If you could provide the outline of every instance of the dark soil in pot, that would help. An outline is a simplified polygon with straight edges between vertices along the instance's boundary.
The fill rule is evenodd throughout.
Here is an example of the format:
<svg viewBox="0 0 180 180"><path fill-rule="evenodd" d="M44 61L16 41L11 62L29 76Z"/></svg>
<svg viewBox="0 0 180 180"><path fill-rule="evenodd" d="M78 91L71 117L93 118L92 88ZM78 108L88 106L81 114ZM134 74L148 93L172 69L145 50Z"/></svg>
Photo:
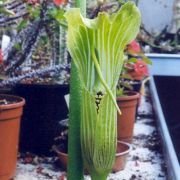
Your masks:
<svg viewBox="0 0 180 180"><path fill-rule="evenodd" d="M156 76L154 77L157 90L161 105L165 118L172 140L173 143L176 151L177 156L180 163L180 112L180 77L176 76Z"/></svg>
<svg viewBox="0 0 180 180"><path fill-rule="evenodd" d="M64 96L69 93L69 85L47 84L17 84L14 89L14 93L23 97L26 99L26 105L22 119L21 127L20 142L20 152L30 152L35 153L39 155L52 155L50 150L54 142L54 138L58 136L59 132L61 132L61 127L59 123L62 120L67 118L68 114L68 108L66 104Z"/></svg>

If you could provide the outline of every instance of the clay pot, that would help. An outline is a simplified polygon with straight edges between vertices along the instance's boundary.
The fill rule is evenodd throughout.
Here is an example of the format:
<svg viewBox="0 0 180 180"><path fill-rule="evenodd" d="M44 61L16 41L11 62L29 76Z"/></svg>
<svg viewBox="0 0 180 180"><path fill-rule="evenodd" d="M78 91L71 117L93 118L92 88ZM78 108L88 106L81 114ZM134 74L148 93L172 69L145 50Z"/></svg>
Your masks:
<svg viewBox="0 0 180 180"><path fill-rule="evenodd" d="M18 150L19 134L20 124L20 120L23 110L23 105L25 104L25 100L24 99L20 97L2 94L0 96L0 100L5 99L6 99L7 101L14 102L6 105L0 105L0 180L8 180L13 178L15 174L17 157Z"/></svg>
<svg viewBox="0 0 180 180"><path fill-rule="evenodd" d="M132 141L134 125L136 112L136 109L139 99L140 96L138 92L132 91L128 91L130 92L126 92L126 96L118 97L117 98L117 103L122 113L120 116L118 113L117 122L117 132L118 140L127 142L131 142Z"/></svg>
<svg viewBox="0 0 180 180"><path fill-rule="evenodd" d="M112 172L115 173L119 171L124 170L125 166L126 166L127 158L131 149L131 145L128 143L120 141L118 141L117 144L117 148L115 162L112 169Z"/></svg>
<svg viewBox="0 0 180 180"><path fill-rule="evenodd" d="M118 141L117 144L117 149L116 153L115 162L112 169L112 173L113 171L114 173L120 171L124 169L127 161L127 157L131 149L131 145L128 143L120 141ZM61 162L61 167L65 170L67 170L68 158L68 154L64 152L59 148L55 146L53 146L53 149L57 154L59 158L60 164ZM85 174L88 174L88 172L85 168Z"/></svg>
<svg viewBox="0 0 180 180"><path fill-rule="evenodd" d="M53 146L52 148L54 152L56 152L59 158L60 163L61 167L65 170L67 170L68 158L68 154L65 152L63 152L65 151L60 148L56 146Z"/></svg>

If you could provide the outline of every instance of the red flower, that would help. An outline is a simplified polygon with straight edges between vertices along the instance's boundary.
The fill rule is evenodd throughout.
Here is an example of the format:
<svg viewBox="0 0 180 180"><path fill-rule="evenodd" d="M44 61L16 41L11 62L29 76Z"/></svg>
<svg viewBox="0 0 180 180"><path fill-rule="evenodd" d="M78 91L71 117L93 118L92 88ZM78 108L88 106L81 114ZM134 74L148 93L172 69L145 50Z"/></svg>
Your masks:
<svg viewBox="0 0 180 180"><path fill-rule="evenodd" d="M3 53L1 49L0 50L0 64L4 63L3 62Z"/></svg>
<svg viewBox="0 0 180 180"><path fill-rule="evenodd" d="M128 70L128 74L135 80L141 80L145 77L148 76L148 71L147 64L143 61L140 59L134 64L133 64L130 66L128 66L132 68Z"/></svg>
<svg viewBox="0 0 180 180"><path fill-rule="evenodd" d="M65 3L65 0L53 0L54 4L58 6L59 6L64 3Z"/></svg>
<svg viewBox="0 0 180 180"><path fill-rule="evenodd" d="M141 52L141 49L139 43L137 43L134 39L127 47L128 52L134 54Z"/></svg>

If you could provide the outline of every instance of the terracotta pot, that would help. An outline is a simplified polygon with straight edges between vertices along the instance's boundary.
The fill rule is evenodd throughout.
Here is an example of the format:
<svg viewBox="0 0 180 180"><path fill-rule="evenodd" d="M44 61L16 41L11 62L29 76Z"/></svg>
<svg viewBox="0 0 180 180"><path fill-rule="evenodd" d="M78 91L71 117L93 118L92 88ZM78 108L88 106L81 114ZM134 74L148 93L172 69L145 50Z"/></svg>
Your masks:
<svg viewBox="0 0 180 180"><path fill-rule="evenodd" d="M113 171L114 173L119 171L124 170L125 166L126 166L127 158L131 149L131 145L128 143L120 141L118 141L117 144L117 148L115 162L112 169L112 173Z"/></svg>
<svg viewBox="0 0 180 180"><path fill-rule="evenodd" d="M118 140L127 142L131 142L132 141L134 125L136 112L136 109L139 99L140 96L138 92L132 91L128 91L130 92L126 92L127 96L117 97L117 103L122 113L120 116L118 113L117 122L117 132Z"/></svg>
<svg viewBox="0 0 180 180"><path fill-rule="evenodd" d="M65 170L67 170L68 158L68 154L62 150L58 147L57 146L53 146L52 148L54 152L56 152L59 158L60 163L62 168Z"/></svg>
<svg viewBox="0 0 180 180"><path fill-rule="evenodd" d="M17 157L18 150L19 134L20 124L20 120L23 110L23 105L25 104L25 100L24 99L20 97L2 94L0 94L0 100L5 99L9 101L13 101L13 103L5 105L0 105L0 180L8 180L13 178L15 174Z"/></svg>
<svg viewBox="0 0 180 180"><path fill-rule="evenodd" d="M128 143L120 141L118 141L117 144L117 148L115 162L112 169L112 172L117 172L124 169L126 164L127 158L128 155L131 149L131 145ZM53 149L57 154L59 158L60 164L61 162L61 167L66 170L67 170L68 158L68 154L64 152L60 149L58 147L54 146ZM89 171L85 170L85 174L88 174L88 172Z"/></svg>

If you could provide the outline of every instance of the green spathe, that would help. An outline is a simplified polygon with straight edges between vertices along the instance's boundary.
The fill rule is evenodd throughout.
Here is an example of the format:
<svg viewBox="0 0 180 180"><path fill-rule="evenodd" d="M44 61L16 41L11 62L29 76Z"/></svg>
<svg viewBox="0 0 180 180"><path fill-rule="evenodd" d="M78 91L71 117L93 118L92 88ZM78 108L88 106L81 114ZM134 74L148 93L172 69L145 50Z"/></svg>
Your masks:
<svg viewBox="0 0 180 180"><path fill-rule="evenodd" d="M124 54L124 49L129 42L135 38L139 30L140 22L140 14L134 3L129 2L122 6L122 8L117 13L110 16L104 12L99 14L97 18L92 20L88 19L82 17L78 8L71 9L65 14L68 22L68 48L71 55L77 68L82 85L81 116L81 144L84 163L87 169L88 169L93 180L105 180L111 170L114 160L116 148L116 142L117 136L116 132L117 110L118 109L115 98L116 91L116 87L123 64Z"/></svg>

